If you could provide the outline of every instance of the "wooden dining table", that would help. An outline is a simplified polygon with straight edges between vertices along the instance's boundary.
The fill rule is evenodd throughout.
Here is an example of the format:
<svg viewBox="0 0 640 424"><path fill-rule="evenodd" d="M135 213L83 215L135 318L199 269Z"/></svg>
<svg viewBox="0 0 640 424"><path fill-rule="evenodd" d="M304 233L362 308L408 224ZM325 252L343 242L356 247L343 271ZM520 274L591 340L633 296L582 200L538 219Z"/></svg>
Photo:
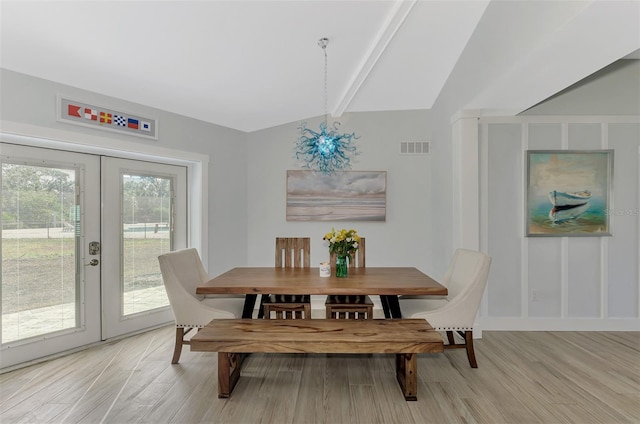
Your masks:
<svg viewBox="0 0 640 424"><path fill-rule="evenodd" d="M252 318L258 294L323 295L379 295L386 318L402 318L398 297L400 295L448 295L447 288L414 267L377 267L349 268L348 278L337 278L333 274L329 277L320 277L318 267L306 268L244 267L236 267L210 280L196 288L196 294L201 295L230 294L245 294L245 302L242 318Z"/></svg>

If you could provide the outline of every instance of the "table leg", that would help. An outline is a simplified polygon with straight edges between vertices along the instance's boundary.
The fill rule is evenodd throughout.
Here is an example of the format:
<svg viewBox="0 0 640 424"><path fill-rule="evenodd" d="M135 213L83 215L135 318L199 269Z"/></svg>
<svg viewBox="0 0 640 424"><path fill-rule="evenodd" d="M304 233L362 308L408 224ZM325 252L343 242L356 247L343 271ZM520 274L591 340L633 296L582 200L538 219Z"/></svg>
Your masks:
<svg viewBox="0 0 640 424"><path fill-rule="evenodd" d="M400 308L399 300L397 295L389 295L388 297L387 295L387 300L389 307L390 313L392 318L402 318L402 314Z"/></svg>
<svg viewBox="0 0 640 424"><path fill-rule="evenodd" d="M243 319L251 319L253 316L253 312L255 307L255 303L257 298L257 294L246 294L245 297L245 301L242 316Z"/></svg>
<svg viewBox="0 0 640 424"><path fill-rule="evenodd" d="M271 296L267 294L261 294L260 297L261 295L259 306L257 318L259 319L263 319L264 317L264 303L267 296Z"/></svg>
<svg viewBox="0 0 640 424"><path fill-rule="evenodd" d="M397 295L382 295L380 296L385 318L402 318L400 307Z"/></svg>
<svg viewBox="0 0 640 424"><path fill-rule="evenodd" d="M386 319L387 319L391 318L389 306L389 303L386 295L380 295L380 298L384 313Z"/></svg>

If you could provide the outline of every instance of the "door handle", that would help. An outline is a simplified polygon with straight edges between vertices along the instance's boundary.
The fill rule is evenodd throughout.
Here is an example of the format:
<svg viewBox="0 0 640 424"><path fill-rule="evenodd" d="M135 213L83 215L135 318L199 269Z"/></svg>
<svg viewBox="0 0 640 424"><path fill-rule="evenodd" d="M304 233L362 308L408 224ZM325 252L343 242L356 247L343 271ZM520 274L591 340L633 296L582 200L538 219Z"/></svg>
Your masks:
<svg viewBox="0 0 640 424"><path fill-rule="evenodd" d="M99 264L99 260L97 259L93 259L87 264L84 265L87 266L97 266Z"/></svg>

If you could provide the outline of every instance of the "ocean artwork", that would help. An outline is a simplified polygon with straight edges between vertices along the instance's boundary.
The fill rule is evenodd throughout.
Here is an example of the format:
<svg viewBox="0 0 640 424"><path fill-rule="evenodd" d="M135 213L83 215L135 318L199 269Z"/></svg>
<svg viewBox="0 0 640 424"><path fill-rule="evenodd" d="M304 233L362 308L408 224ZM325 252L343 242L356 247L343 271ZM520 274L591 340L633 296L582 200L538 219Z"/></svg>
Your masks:
<svg viewBox="0 0 640 424"><path fill-rule="evenodd" d="M613 150L584 151L555 150L557 151L527 151L528 166L527 185L526 226L527 236L601 236L610 235L608 213L610 200Z"/></svg>
<svg viewBox="0 0 640 424"><path fill-rule="evenodd" d="M288 170L287 178L286 221L386 221L386 171L342 171L331 174L324 174L319 172L300 170Z"/></svg>

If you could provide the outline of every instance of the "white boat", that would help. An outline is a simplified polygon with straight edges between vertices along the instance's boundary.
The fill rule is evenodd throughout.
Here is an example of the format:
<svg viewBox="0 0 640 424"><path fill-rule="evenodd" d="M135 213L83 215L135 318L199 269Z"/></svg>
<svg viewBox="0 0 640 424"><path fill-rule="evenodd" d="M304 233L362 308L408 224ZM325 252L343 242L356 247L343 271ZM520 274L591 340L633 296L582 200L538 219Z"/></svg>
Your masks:
<svg viewBox="0 0 640 424"><path fill-rule="evenodd" d="M549 198L553 206L574 206L581 205L589 201L591 197L591 193L589 190L585 190L578 192L567 192L554 190L549 193Z"/></svg>
<svg viewBox="0 0 640 424"><path fill-rule="evenodd" d="M550 220L557 223L566 221L571 220L577 218L583 214L587 211L590 205L587 200L587 202L580 205L574 206L554 206L550 211L548 215Z"/></svg>

